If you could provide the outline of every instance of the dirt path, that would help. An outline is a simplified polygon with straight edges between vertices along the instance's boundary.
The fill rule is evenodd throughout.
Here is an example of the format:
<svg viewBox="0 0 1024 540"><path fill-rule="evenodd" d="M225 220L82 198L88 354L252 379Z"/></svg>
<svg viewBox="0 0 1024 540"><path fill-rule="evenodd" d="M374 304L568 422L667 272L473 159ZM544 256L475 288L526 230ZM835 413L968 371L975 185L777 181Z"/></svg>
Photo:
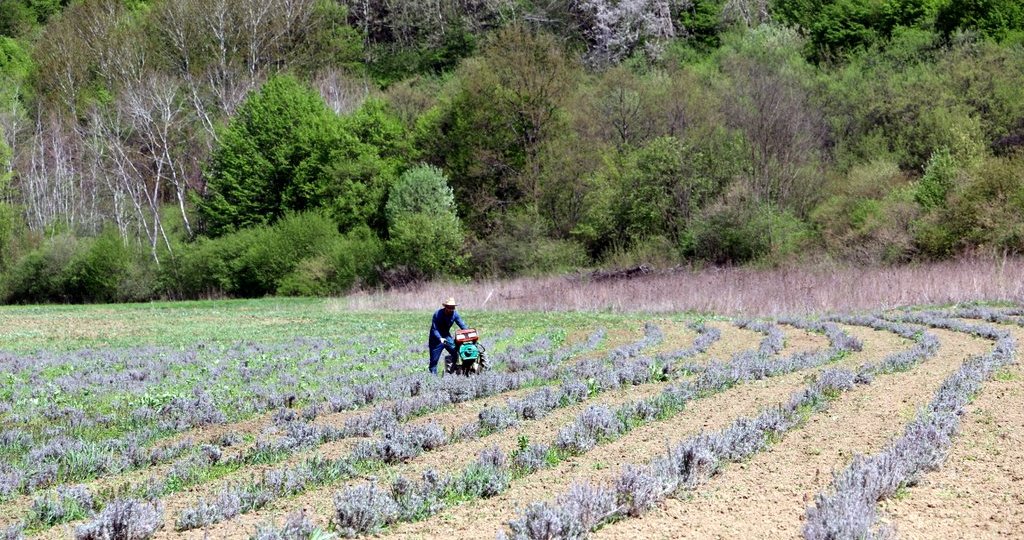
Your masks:
<svg viewBox="0 0 1024 540"><path fill-rule="evenodd" d="M620 464L641 462L665 449L666 444L703 430L707 431L723 428L739 416L753 414L765 407L785 400L793 392L803 386L810 372L801 372L739 385L717 395L695 401L673 418L639 427L620 439L599 446L582 456L568 460L550 469L543 470L514 482L511 488L497 497L458 506L422 522L398 524L381 536L400 538L447 537L493 539L506 521L531 502L550 498L563 491L575 480L585 479L596 480L606 479L617 472ZM808 342L798 336L801 332L786 326L787 339L786 354L805 349L800 346L809 342L819 346L823 343L817 335L808 335ZM841 365L855 366L867 360L866 353L854 353L842 360Z"/></svg>
<svg viewBox="0 0 1024 540"><path fill-rule="evenodd" d="M919 484L909 489L905 497L884 502L881 506L883 520L892 524L900 538L909 539L951 538L970 539L1024 537L1024 368L1019 362L999 373L994 380L986 382L981 392L968 406L962 421L960 434L956 438L946 461L940 469L924 475ZM1019 346L1024 345L1024 328L1003 325L1015 335Z"/></svg>
<svg viewBox="0 0 1024 540"><path fill-rule="evenodd" d="M384 482L398 475L415 478L423 471L431 468L448 472L456 471L473 461L481 450L496 445L508 453L517 446L520 433L527 432L532 442L552 440L557 434L559 428L573 419L588 406L598 403L613 405L657 394L667 383L657 383L638 386L607 393L573 406L557 409L546 417L535 421L525 422L519 427L476 440L471 440L446 447L435 452L427 452L408 463L389 468L376 476L377 481ZM212 526L206 530L197 530L177 533L169 529L160 532L156 538L214 538L239 539L248 538L259 525L273 521L280 522L284 515L298 508L306 508L312 516L324 525L333 511L333 494L344 486L364 482L360 480L316 489L289 499L276 501L260 511L242 515L232 520ZM728 358L739 351L756 347L763 336L756 332L740 329L727 322L710 323L722 332L722 338L696 361L712 358ZM817 335L809 336L802 330L791 328L786 332L796 344L817 343ZM461 418L449 417L442 422L451 425L473 421L479 412L476 408L463 411ZM661 349L672 350L684 347L684 343L673 342L667 327L662 326L666 342L651 351L656 353ZM503 403L506 396L492 398L493 404ZM194 504L196 497L189 497L189 504ZM169 508L168 517L174 515Z"/></svg>
<svg viewBox="0 0 1024 540"><path fill-rule="evenodd" d="M745 462L726 466L721 473L697 489L689 500L669 499L657 509L639 519L629 519L604 527L591 537L597 539L626 538L795 538L800 536L804 513L816 494L829 486L833 473L847 466L855 453L876 453L894 437L902 433L903 427L932 396L944 379L958 368L969 355L986 353L993 346L990 341L942 330L932 330L941 340L941 348L935 356L907 372L876 377L873 383L844 394L825 411L811 417L805 426L786 435L782 441ZM899 348L891 334L877 333L865 341L865 351L870 350L873 361Z"/></svg>

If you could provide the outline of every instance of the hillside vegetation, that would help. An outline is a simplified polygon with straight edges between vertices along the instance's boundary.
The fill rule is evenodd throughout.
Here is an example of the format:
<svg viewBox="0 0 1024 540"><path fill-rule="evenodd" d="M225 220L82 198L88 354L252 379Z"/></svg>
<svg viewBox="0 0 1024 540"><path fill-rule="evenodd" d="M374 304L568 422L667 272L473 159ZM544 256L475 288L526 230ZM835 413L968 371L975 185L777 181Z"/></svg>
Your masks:
<svg viewBox="0 0 1024 540"><path fill-rule="evenodd" d="M0 268L4 302L91 302L215 296L322 295L446 276L514 276L597 266L705 264L768 264L828 260L875 265L946 259L968 253L1019 254L1024 248L1024 11L1017 0L627 0L521 1L405 0L11 0L0 3Z"/></svg>

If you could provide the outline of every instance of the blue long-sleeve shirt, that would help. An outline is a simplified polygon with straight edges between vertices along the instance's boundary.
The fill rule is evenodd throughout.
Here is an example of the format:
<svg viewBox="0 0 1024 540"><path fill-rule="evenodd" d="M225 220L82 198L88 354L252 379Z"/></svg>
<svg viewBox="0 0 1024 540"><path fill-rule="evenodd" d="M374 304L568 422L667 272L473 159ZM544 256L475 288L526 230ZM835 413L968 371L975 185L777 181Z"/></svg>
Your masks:
<svg viewBox="0 0 1024 540"><path fill-rule="evenodd" d="M442 342L444 338L451 337L450 331L453 324L457 324L462 330L468 327L459 315L457 311L453 311L451 316L446 315L445 311L442 307L433 315L429 338L429 344L436 345Z"/></svg>

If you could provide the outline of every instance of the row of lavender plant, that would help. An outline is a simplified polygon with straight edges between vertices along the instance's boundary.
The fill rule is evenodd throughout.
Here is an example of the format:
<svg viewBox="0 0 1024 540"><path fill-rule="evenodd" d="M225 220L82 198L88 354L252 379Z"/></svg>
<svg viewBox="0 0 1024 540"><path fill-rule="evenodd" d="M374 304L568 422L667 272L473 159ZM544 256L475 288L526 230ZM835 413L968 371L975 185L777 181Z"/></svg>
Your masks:
<svg viewBox="0 0 1024 540"><path fill-rule="evenodd" d="M826 406L827 402L858 384L869 384L870 380L844 369L829 369L824 371L806 388L797 392L781 407L767 409L755 417L739 419L725 429L716 433L695 435L672 447L667 454L657 457L646 466L626 465L610 487L576 483L553 503L543 502L531 503L519 517L509 522L509 530L500 532L499 536L518 540L560 538L585 538L590 531L609 521L640 516L662 499L682 489L691 490L715 474L725 463L738 461L764 449L788 431L799 425L807 415ZM832 347L841 351L860 350L860 343L829 323L802 324L798 321L788 321L799 326L817 327L831 336ZM934 349L916 348L890 356L903 357L912 352L915 361L921 361L933 354ZM894 362L888 357L873 366L862 367L861 372L881 373L890 369ZM927 337L915 332L918 342L924 341ZM911 334L909 327L899 327L902 333Z"/></svg>
<svg viewBox="0 0 1024 540"><path fill-rule="evenodd" d="M803 533L806 540L884 537L889 531L877 525L877 503L894 495L901 487L914 485L925 472L939 468L944 461L959 427L960 417L966 412L966 405L998 368L1013 362L1016 345L1014 338L1006 331L987 325L970 324L954 319L947 319L933 313L901 314L899 319L975 335L996 341L993 350L985 355L969 357L957 371L945 379L932 400L906 427L902 435L877 454L870 456L856 456L848 467L836 475L828 490L815 496L815 505L808 509Z"/></svg>
<svg viewBox="0 0 1024 540"><path fill-rule="evenodd" d="M390 358L397 358L406 345L396 348L380 343L372 336L357 339L333 340L302 338L279 344L238 343L229 345L199 344L185 350L152 347L120 350L74 351L60 354L44 351L15 358L6 353L8 362L24 368L7 374L20 383L6 399L6 407L0 413L10 413L13 403L19 404L17 413L8 417L15 423L27 423L36 416L44 418L51 424L65 422L69 427L103 425L122 418L134 418L133 414L114 415L109 412L87 411L57 404L80 401L87 404L96 397L127 395L140 397L124 401L123 406L163 405L175 394L161 389L161 385L172 384L197 372L206 382L222 383L225 377L233 377L244 382L275 379L283 375L282 367L322 367L323 362L338 359L341 351L350 351L366 363L373 363L367 352L386 348ZM244 400L242 411L247 411L264 400ZM404 366L392 363L385 368L395 370ZM345 370L335 370L336 376ZM344 380L330 379L334 383Z"/></svg>
<svg viewBox="0 0 1024 540"><path fill-rule="evenodd" d="M507 405L486 408L479 413L477 421L467 424L456 431L455 438L476 438L515 427L522 421L541 419L557 408L569 406L625 386L633 386L656 381L665 381L701 371L703 366L689 364L679 368L681 360L704 352L720 337L720 331L704 324L693 326L699 333L691 347L650 358L645 357L608 366L595 362L587 362L576 365L559 389L543 388L522 398L508 400ZM766 336L758 345L759 351L766 341L775 341L775 333L765 331ZM621 354L611 357L622 358Z"/></svg>
<svg viewBox="0 0 1024 540"><path fill-rule="evenodd" d="M179 443L147 449L141 436L129 435L101 441L86 441L64 436L59 436L31 448L25 453L20 467L11 460L0 466L0 501L16 492L29 493L61 482L68 483L106 474L118 473L170 460L189 452L196 452L201 445L188 439ZM416 362L416 373L386 380L387 368L369 373L370 380L357 382L339 390L336 385L326 399L302 410L302 417L310 420L325 412L337 412L362 407L393 396L418 396L434 379L423 377L421 362ZM177 398L160 410L163 415L188 420L184 425L177 425L175 430L202 425L226 422L226 417L204 391L189 400ZM522 347L513 347L497 356L498 360L517 357L523 353L532 353L551 344L545 335ZM31 435L16 428L0 432L0 446L28 446L31 442ZM277 410L284 415L295 414L291 409L283 408Z"/></svg>
<svg viewBox="0 0 1024 540"><path fill-rule="evenodd" d="M38 497L33 501L33 505L21 527L34 527L47 526L79 518L98 509L101 505L99 498L95 497L85 486L62 486L52 494ZM233 470L246 461L245 459L235 459L228 462L220 462L221 453L218 448L208 445L203 445L192 455L175 463L162 482L150 481L136 489L141 495L151 498L162 495L194 483L203 476L203 469L218 465L225 470ZM174 448L185 448L187 444L181 444ZM228 441L225 445L233 444Z"/></svg>
<svg viewBox="0 0 1024 540"><path fill-rule="evenodd" d="M992 323L1020 326L1024 326L1024 321L1020 317L1024 310L1017 308L1010 309L1004 308L1000 309L978 306L973 307L955 309L948 311L948 315L952 317L971 319L977 319Z"/></svg>
<svg viewBox="0 0 1024 540"><path fill-rule="evenodd" d="M148 540L162 527L164 508L159 502L150 503L132 499L118 499L107 505L92 522L75 528L74 540ZM0 540L25 540L24 526L16 525L0 529ZM91 500L84 499L74 502L83 506L91 504Z"/></svg>
<svg viewBox="0 0 1024 540"><path fill-rule="evenodd" d="M192 451L189 456L176 462L163 482L149 482L139 490L151 496L157 496L191 484L186 480L204 477L203 468L219 467L223 473L235 469L246 463L261 462L265 463L281 458L291 450L313 446L343 437L355 435L365 436L375 431L409 418L417 407L421 408L426 404L421 400L417 405L410 401L399 400L394 406L379 409L373 414L364 416L351 421L342 430L313 426L298 422L287 422L285 426L286 436L276 441L270 441L261 437L252 453L229 462L210 461L209 456L219 454L184 445L174 447L174 455L182 455L187 449ZM702 325L700 336L690 352L694 354L707 348L718 335L718 331ZM661 340L661 335L656 326L648 325L645 338L638 343L642 346L652 344ZM580 352L596 346L604 332L598 330L582 347L575 345L570 348L574 352ZM60 502L61 494L38 497L35 506L51 506ZM637 344L631 344L610 353L610 357L622 356L622 350L637 350ZM133 463L143 463L147 455L132 451ZM362 392L362 402L372 402L375 394ZM32 511L29 517L29 522L35 522L43 513ZM535 344L524 348L529 352L535 352L544 348ZM289 421L295 417L282 415L278 420ZM579 371L573 371L574 377L586 374ZM303 411L303 418L311 418L307 411ZM569 355L556 353L556 357L565 358ZM642 375L646 369L632 370ZM481 421L484 430L488 429L487 422ZM579 392L570 388L569 394ZM471 431L463 430L462 436ZM631 375L631 379L636 380L636 375ZM279 412L292 412L286 409Z"/></svg>
<svg viewBox="0 0 1024 540"><path fill-rule="evenodd" d="M458 474L440 480L435 472L427 472L419 483L399 477L387 492L372 484L348 488L335 495L334 527L345 536L373 533L381 527L395 522L422 519L454 504L478 498L494 496L506 490L513 477L522 477L573 456L585 454L598 444L620 436L639 425L671 416L680 411L687 402L727 388L738 382L820 364L839 356L840 350L831 348L817 354L797 354L777 360L779 367L766 369L764 354L776 347L761 347L752 355L745 352L734 355L729 368L714 368L701 372L695 383L688 381L668 387L658 397L625 404L615 410L603 405L590 406L560 431L553 445L525 444L509 459L497 447L484 451L478 460ZM767 331L766 341L777 341L781 335Z"/></svg>
<svg viewBox="0 0 1024 540"><path fill-rule="evenodd" d="M391 434L399 431L398 423L442 406L509 390L539 380L534 373L521 371L514 374L489 373L477 378L452 377L441 379L433 377L415 379L412 386L402 386L401 390L413 395L380 405L372 412L349 420L342 429L307 423L301 420L290 409L280 409L274 420L286 434L279 440L271 440L262 436L248 453L222 460L220 451L213 446L203 445L186 457L175 462L162 481L151 478L142 484L127 489L132 496L153 499L179 490L208 478L212 469L223 474L253 463L269 463L282 459L297 449L314 447L326 442L352 436L367 436L381 429ZM22 525L28 527L49 526L79 518L102 507L102 501L83 486L70 486L36 498ZM519 353L550 357L550 341L544 336L533 342L497 356L499 363L506 358L520 358ZM307 462L295 469L278 471L284 476L310 478L309 467L317 462ZM363 403L373 403L385 394L367 391L365 386L359 397ZM88 508L76 504L76 498L68 495L86 493L93 503ZM600 329L585 342L590 347L597 346L605 332ZM274 473L263 477L268 485L278 484ZM223 496L219 500L222 506L240 498ZM328 475L320 481L329 481L331 468L316 466ZM291 493L276 487L269 490L275 493ZM423 394L429 386L437 389L433 394ZM547 370L552 363L535 363ZM570 345L576 351L587 350L576 345ZM399 386L396 381L388 385L394 389ZM310 420L316 416L304 414L303 418ZM70 511L50 511L66 509Z"/></svg>
<svg viewBox="0 0 1024 540"><path fill-rule="evenodd" d="M59 479L80 477L123 470L135 463L151 462L167 452L155 448L146 457L144 444L160 435L208 424L226 422L226 416L207 392L196 392L192 399L172 395L158 410L146 405L133 408L129 399L119 413L107 416L129 418L119 426L114 423L96 423L84 420L86 414L80 409L52 404L64 398L49 399L51 404L43 409L37 422L31 412L20 413L4 422L13 426L0 433L0 451L6 465L0 475L10 478L20 468L25 481L15 490L8 489L12 482L0 482L0 500L16 491L29 491L52 484ZM103 440L88 440L89 431L117 431L120 427L135 428L126 435ZM66 456L65 464L77 464L84 469L84 475L72 470L65 474L59 474L58 465L48 458ZM61 419L68 419L80 436L71 436L69 431L59 424ZM108 393L92 387L84 386L79 390L100 396ZM35 425L45 423L48 427L44 430L19 427ZM38 381L27 385L45 389L52 387ZM327 371L314 366L304 365L314 371ZM211 381L216 384L225 382L215 378ZM277 406L270 398L265 403ZM18 399L19 409L25 399ZM294 380L286 380L285 383L294 384ZM309 357L303 362L314 361ZM32 399L39 400L45 394Z"/></svg>
<svg viewBox="0 0 1024 540"><path fill-rule="evenodd" d="M213 501L200 500L198 504L181 512L176 520L176 529L186 530L210 525L262 507L270 501L282 496L293 495L306 488L352 478L361 472L412 459L422 453L471 437L482 436L484 431L498 431L487 412L482 412L477 421L469 424L449 435L437 424L432 423L403 429L398 425L399 417L383 415L372 415L354 419L342 430L354 435L368 435L383 430L382 437L360 443L348 457L328 462L319 462L315 468L303 463L296 467L277 469L248 485L231 484L222 489ZM530 395L540 394L557 396L554 401L563 405L585 399L588 394L588 386L577 381L596 364L604 364L596 361L562 366L558 371L558 380L564 381L559 392L545 387ZM648 346L661 341L661 333L655 324L647 324L644 338L638 342ZM525 362L521 365L549 371L558 366L549 362ZM277 481L280 476L302 479L286 486ZM595 346L604 330L600 330L586 342ZM468 384L475 382L478 378L455 378ZM509 376L521 375L524 371L517 371ZM609 356L619 356L613 352Z"/></svg>
<svg viewBox="0 0 1024 540"><path fill-rule="evenodd" d="M255 453L275 454L301 448L307 448L349 437L368 437L378 432L397 429L399 424L449 405L491 396L532 385L543 385L558 381L572 373L573 368L562 365L572 356L561 351L570 350L579 354L595 348L604 337L606 331L602 328L594 332L585 342L568 346L551 353L547 346L530 346L525 349L526 354L509 356L507 362L517 367L506 373L495 371L471 378L462 377L428 378L434 385L433 392L420 391L407 399L398 399L375 408L372 412L348 419L341 429L307 424L287 415L280 416L275 423L286 435L276 440L264 437L257 441ZM563 360L554 361L556 357Z"/></svg>

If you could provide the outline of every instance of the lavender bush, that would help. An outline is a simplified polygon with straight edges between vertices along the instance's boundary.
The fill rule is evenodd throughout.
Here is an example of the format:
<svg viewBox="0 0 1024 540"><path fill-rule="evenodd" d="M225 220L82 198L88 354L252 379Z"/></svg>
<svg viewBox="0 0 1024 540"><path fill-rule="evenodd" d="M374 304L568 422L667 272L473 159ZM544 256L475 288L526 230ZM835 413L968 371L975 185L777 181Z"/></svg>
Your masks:
<svg viewBox="0 0 1024 540"><path fill-rule="evenodd" d="M399 505L390 494L380 489L374 484L368 483L349 488L336 494L334 498L334 504L335 510L333 523L336 529L345 537L354 537L378 532L381 528L394 522L399 516Z"/></svg>
<svg viewBox="0 0 1024 540"><path fill-rule="evenodd" d="M272 525L267 525L259 526L256 533L251 540L308 540L317 532L317 528L308 517L304 509L289 514L286 518L281 528L277 528Z"/></svg>
<svg viewBox="0 0 1024 540"><path fill-rule="evenodd" d="M163 522L163 507L158 503L147 503L135 500L125 499L117 499L109 503L95 520L85 525L77 527L75 533L75 540L145 540L151 538L161 526Z"/></svg>

